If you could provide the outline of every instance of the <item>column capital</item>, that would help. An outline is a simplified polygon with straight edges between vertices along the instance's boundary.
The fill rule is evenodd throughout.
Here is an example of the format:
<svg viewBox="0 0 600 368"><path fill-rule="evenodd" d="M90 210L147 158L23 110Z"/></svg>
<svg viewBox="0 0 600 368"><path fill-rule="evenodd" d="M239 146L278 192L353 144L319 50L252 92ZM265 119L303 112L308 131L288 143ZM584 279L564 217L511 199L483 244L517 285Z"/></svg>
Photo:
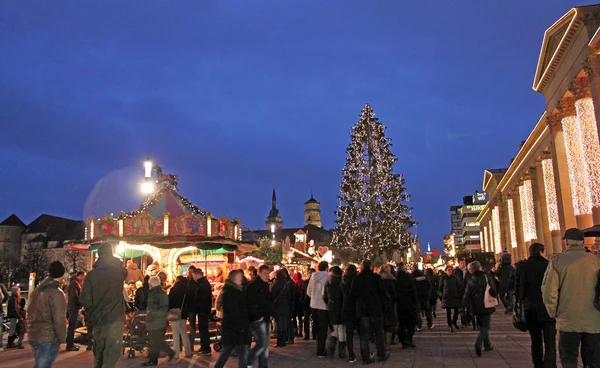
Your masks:
<svg viewBox="0 0 600 368"><path fill-rule="evenodd" d="M590 54L582 64L582 68L589 78L598 77L600 76L600 64L599 55L591 54Z"/></svg>
<svg viewBox="0 0 600 368"><path fill-rule="evenodd" d="M551 131L555 132L559 132L562 131L562 120L563 116L560 112L556 112L551 114L545 119L547 120L547 124Z"/></svg>
<svg viewBox="0 0 600 368"><path fill-rule="evenodd" d="M557 109L562 113L563 117L576 116L575 102L575 98L571 96L565 96L560 99Z"/></svg>
<svg viewBox="0 0 600 368"><path fill-rule="evenodd" d="M591 92L589 80L587 76L577 78L573 79L568 88L568 89L573 95L575 100L579 100L579 99L591 97Z"/></svg>

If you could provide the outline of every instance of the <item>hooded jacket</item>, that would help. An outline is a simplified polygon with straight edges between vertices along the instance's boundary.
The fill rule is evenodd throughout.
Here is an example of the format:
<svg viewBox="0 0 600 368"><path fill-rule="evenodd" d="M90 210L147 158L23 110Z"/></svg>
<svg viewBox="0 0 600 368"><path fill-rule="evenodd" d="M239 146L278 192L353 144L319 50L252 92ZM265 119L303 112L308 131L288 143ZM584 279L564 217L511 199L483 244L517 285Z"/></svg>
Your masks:
<svg viewBox="0 0 600 368"><path fill-rule="evenodd" d="M30 296L29 303L27 324L28 324L29 341L40 342L55 342L61 344L66 342L66 299L64 294L60 288L58 281L51 278L45 278Z"/></svg>
<svg viewBox="0 0 600 368"><path fill-rule="evenodd" d="M570 246L565 252L555 255L550 262L545 273L542 285L542 292L543 300L550 318L556 318L557 330L564 332L574 332L595 334L600 332L600 312L594 306L595 288L600 267L600 258L592 253L588 253L583 246Z"/></svg>
<svg viewBox="0 0 600 368"><path fill-rule="evenodd" d="M312 309L327 310L327 306L323 298L323 294L324 288L329 279L328 271L318 271L313 274L310 279L307 289L307 295L310 299L310 306Z"/></svg>
<svg viewBox="0 0 600 368"><path fill-rule="evenodd" d="M93 265L93 270L88 273L85 278L84 283L79 299L81 305L85 308L88 321L94 326L108 324L115 322L124 322L126 309L125 302L123 295L124 284L126 273L120 260L111 255L101 254L99 260Z"/></svg>
<svg viewBox="0 0 600 368"><path fill-rule="evenodd" d="M138 281L143 282L144 276L142 272L135 263L130 263L132 264L127 265L126 272L127 270L126 281L127 283L132 282L136 282Z"/></svg>
<svg viewBox="0 0 600 368"><path fill-rule="evenodd" d="M160 285L150 289L148 297L147 316L147 330L159 330L167 328L167 315L169 307L169 297Z"/></svg>

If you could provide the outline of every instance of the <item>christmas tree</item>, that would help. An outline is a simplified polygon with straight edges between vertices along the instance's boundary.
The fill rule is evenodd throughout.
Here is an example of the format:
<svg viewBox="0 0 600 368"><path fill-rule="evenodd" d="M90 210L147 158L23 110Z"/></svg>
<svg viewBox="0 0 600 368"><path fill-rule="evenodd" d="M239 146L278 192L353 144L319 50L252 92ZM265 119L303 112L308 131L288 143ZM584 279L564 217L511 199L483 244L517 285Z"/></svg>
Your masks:
<svg viewBox="0 0 600 368"><path fill-rule="evenodd" d="M412 236L409 230L414 224L411 215L411 208L404 203L410 199L404 186L405 182L401 174L394 173L394 168L397 158L391 151L391 139L385 136L385 127L374 115L372 108L367 104L362 111L359 122L353 126L351 133L351 141L346 150L347 158L343 169L337 213L337 226L333 234L332 245L341 255L350 260L357 261L368 259L383 261L389 258L394 251L405 249L412 242Z"/></svg>

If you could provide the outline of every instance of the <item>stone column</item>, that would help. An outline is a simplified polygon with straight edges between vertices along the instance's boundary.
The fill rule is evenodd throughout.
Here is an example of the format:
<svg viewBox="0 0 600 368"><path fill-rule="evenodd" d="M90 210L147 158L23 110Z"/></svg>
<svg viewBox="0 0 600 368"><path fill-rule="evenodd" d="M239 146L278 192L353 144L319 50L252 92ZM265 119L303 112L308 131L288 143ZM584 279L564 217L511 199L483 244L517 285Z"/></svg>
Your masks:
<svg viewBox="0 0 600 368"><path fill-rule="evenodd" d="M554 174L554 166L550 152L544 152L538 163L538 180L540 183L540 193L542 193L544 198L541 202L543 211L544 227L544 231L545 239L548 244L546 244L547 254L550 255L562 252L562 241L560 231L560 224L558 212L558 202L556 190L556 182Z"/></svg>
<svg viewBox="0 0 600 368"><path fill-rule="evenodd" d="M544 178L542 164L542 156L536 160L535 180L534 185L534 203L538 202L535 207L540 209L540 221L538 227L538 233L541 234L540 240L543 239L541 243L545 245L546 253L550 258L554 253L554 249L552 241L552 236L549 225L547 202L544 183Z"/></svg>
<svg viewBox="0 0 600 368"><path fill-rule="evenodd" d="M592 226L594 222L591 212L591 196L589 192L589 179L584 151L582 147L583 143L577 133L567 142L565 142L566 147L571 156L569 164L574 166L569 170L574 176L570 180L572 194L575 194L573 200L577 200L579 203L573 203L577 227L582 230ZM577 114L575 107L575 97L563 97L560 101L560 110L563 116L562 121L563 130L569 131L568 126L571 124L579 125ZM585 245L589 247L593 247L594 238L586 238ZM585 173L583 178L577 177L575 173L579 173L582 169ZM571 131L577 132L579 128L571 128ZM564 139L570 139L566 134Z"/></svg>
<svg viewBox="0 0 600 368"><path fill-rule="evenodd" d="M519 191L518 189L522 182L519 182L516 187L513 191L513 202L515 213L515 225L517 237L517 244L516 252L514 252L518 254L517 260L527 259L524 257L525 251L524 251L527 247L526 243L524 239L524 232L522 222L522 215Z"/></svg>
<svg viewBox="0 0 600 368"><path fill-rule="evenodd" d="M575 79L570 83L569 90L574 95L576 111L582 133L584 153L589 179L589 189L591 193L592 205L592 213L594 224L600 224L600 144L598 132L598 118L596 117L597 111L590 86L590 78L584 76ZM594 73L588 70L589 75Z"/></svg>
<svg viewBox="0 0 600 368"><path fill-rule="evenodd" d="M552 132L552 139L550 147L551 151L557 195L557 202L559 214L560 227L563 231L566 229L576 227L577 223L575 218L572 199L568 165L566 151L564 135L561 121L563 116L559 113L555 113L547 117L548 125Z"/></svg>
<svg viewBox="0 0 600 368"><path fill-rule="evenodd" d="M536 165L529 170L531 179L533 199L534 213L536 224L536 233L537 237L536 242L543 244L548 244L545 235L545 229L544 220L548 218L545 215L545 210L542 209L542 204L545 208L545 200L541 164L538 158L536 161ZM537 169L539 164L539 170Z"/></svg>
<svg viewBox="0 0 600 368"><path fill-rule="evenodd" d="M504 223L504 227L506 236L506 248L508 252L512 254L514 260L518 259L517 258L517 247L513 248L513 244L511 230L511 224L510 220L511 216L511 209L509 206L509 201L512 201L512 216L514 221L514 211L515 213L514 204L514 200L509 192L509 195L504 199L503 203L505 204L503 207L502 215L505 219ZM515 238L516 236L516 222L515 224ZM514 243L518 245L518 241Z"/></svg>
<svg viewBox="0 0 600 368"><path fill-rule="evenodd" d="M600 137L600 55L594 55L590 54L588 57L586 62L584 63L583 68L587 75L589 79L590 92L593 99L596 119L598 136Z"/></svg>

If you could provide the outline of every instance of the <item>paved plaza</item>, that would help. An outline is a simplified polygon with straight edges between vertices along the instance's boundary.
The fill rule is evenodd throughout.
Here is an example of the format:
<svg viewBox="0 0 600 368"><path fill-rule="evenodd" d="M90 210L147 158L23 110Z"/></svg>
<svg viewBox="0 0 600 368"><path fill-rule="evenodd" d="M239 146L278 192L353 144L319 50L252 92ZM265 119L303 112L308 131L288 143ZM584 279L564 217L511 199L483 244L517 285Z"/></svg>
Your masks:
<svg viewBox="0 0 600 368"><path fill-rule="evenodd" d="M416 334L415 338L417 349L404 350L398 345L393 346L390 360L384 363L375 363L369 367L404 368L421 368L451 367L462 368L476 367L491 368L516 368L531 367L530 340L528 333L521 332L513 328L510 315L505 315L501 308L492 316L492 325L491 340L496 350L484 354L481 358L476 357L473 346L477 332L468 328L452 334L445 325L445 311L440 311L435 322L436 326L433 330L424 330ZM315 342L300 339L294 344L282 349L270 348L269 367L280 368L309 368L363 366L360 362L349 364L347 360L323 358L316 358ZM16 368L34 366L29 347L26 343L26 349L18 351L13 350L0 353L0 365L4 368ZM60 353L55 364L55 368L70 367L92 367L92 352L80 351L81 352ZM189 367L208 368L217 359L218 353L213 353L211 357L195 356L189 360L182 359L179 363L170 366L180 368ZM117 366L125 368L138 367L145 361L141 358L129 359L123 357ZM237 368L237 360L231 357L226 367ZM168 366L165 359L160 359L160 366ZM355 341L355 351L358 352L358 341Z"/></svg>

